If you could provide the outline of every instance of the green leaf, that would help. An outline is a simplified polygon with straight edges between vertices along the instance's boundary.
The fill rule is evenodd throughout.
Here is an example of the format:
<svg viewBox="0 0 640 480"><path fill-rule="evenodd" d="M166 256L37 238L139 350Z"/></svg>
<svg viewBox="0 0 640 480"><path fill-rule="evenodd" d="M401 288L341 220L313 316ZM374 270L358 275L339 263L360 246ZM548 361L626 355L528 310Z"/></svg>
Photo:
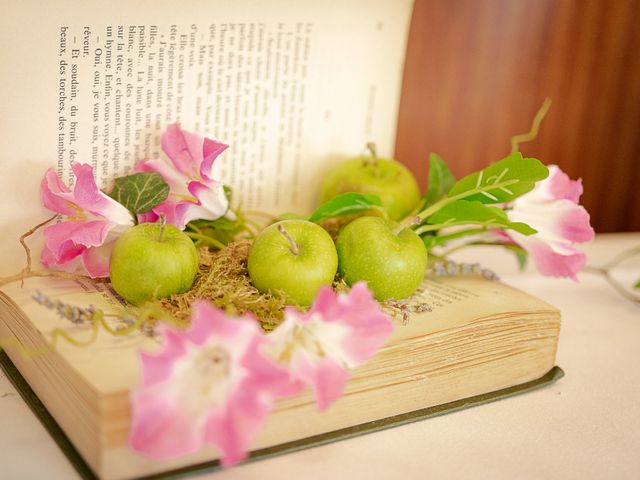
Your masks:
<svg viewBox="0 0 640 480"><path fill-rule="evenodd" d="M634 288L640 289L640 278L635 285Z"/></svg>
<svg viewBox="0 0 640 480"><path fill-rule="evenodd" d="M123 205L135 215L148 212L168 197L169 191L169 187L164 180L161 175L155 172L144 172L116 178L114 187L109 196Z"/></svg>
<svg viewBox="0 0 640 480"><path fill-rule="evenodd" d="M428 251L437 246L445 244L450 239L444 239L443 237L432 234L430 232L421 236L421 237Z"/></svg>
<svg viewBox="0 0 640 480"><path fill-rule="evenodd" d="M223 190L225 195L230 205L232 202L233 196L233 192L231 187L227 185L223 185Z"/></svg>
<svg viewBox="0 0 640 480"><path fill-rule="evenodd" d="M477 201L460 200L456 200L443 207L427 219L428 224L435 225L439 225L443 228L451 226L455 226L472 224L490 227L498 227L514 230L525 235L530 235L538 232L525 223L517 222L511 222L504 211L497 207L487 206Z"/></svg>
<svg viewBox="0 0 640 480"><path fill-rule="evenodd" d="M479 171L464 177L455 184L448 193L448 197L454 197L489 204L509 202L533 189L537 181L544 179L548 176L548 168L535 158L523 158L521 153L517 152Z"/></svg>
<svg viewBox="0 0 640 480"><path fill-rule="evenodd" d="M277 218L278 221L285 220L306 220L307 218L306 216L295 213L289 212L284 212L286 213L281 213Z"/></svg>
<svg viewBox="0 0 640 480"><path fill-rule="evenodd" d="M517 245L504 245L500 245L513 253L516 257L520 271L525 269L528 259L528 252L521 247Z"/></svg>
<svg viewBox="0 0 640 480"><path fill-rule="evenodd" d="M455 183L455 179L451 171L445 161L437 154L431 152L429 159L429 172L427 192L423 199L422 209L423 209L435 203L447 194L451 188Z"/></svg>
<svg viewBox="0 0 640 480"><path fill-rule="evenodd" d="M379 196L370 194L362 194L349 192L338 195L322 205L309 217L309 221L315 222L319 222L326 219L334 217L354 214L369 210L381 206L381 202Z"/></svg>
<svg viewBox="0 0 640 480"><path fill-rule="evenodd" d="M188 226L193 226L195 230L201 229L208 228L225 231L237 231L239 227L238 228L238 223L236 220L232 220L224 216L214 220L204 220L200 219L189 222Z"/></svg>

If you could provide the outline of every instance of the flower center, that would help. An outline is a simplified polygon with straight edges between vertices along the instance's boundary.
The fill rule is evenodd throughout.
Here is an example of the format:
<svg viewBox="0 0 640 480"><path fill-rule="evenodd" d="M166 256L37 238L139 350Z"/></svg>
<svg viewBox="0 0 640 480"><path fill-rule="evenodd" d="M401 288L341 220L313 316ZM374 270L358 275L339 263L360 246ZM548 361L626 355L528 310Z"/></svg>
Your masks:
<svg viewBox="0 0 640 480"><path fill-rule="evenodd" d="M71 216L67 216L67 221L82 221L87 219L87 217L85 213L79 206L74 203L70 201L67 201L67 205L68 207L76 212L76 215Z"/></svg>
<svg viewBox="0 0 640 480"><path fill-rule="evenodd" d="M181 377L184 386L179 390L189 393L180 402L196 417L201 417L212 408L221 407L224 403L232 384L234 369L229 351L221 345L212 345L199 349L193 355L190 362L184 368Z"/></svg>

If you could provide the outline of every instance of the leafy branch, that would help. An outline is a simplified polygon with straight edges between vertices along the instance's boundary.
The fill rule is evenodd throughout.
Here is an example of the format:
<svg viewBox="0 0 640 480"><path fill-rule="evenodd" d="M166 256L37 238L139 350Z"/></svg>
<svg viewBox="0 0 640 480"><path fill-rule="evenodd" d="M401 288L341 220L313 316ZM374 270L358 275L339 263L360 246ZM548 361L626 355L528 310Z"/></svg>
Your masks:
<svg viewBox="0 0 640 480"><path fill-rule="evenodd" d="M332 218L356 214L371 210L375 210L386 216L386 213L382 207L381 201L378 195L349 192L340 194L318 207L307 220L317 223Z"/></svg>

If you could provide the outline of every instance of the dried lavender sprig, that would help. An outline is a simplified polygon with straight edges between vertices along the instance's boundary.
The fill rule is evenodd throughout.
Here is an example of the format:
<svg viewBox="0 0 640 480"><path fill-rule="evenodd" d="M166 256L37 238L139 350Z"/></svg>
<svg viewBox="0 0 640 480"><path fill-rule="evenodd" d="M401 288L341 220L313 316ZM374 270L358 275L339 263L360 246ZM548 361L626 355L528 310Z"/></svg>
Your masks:
<svg viewBox="0 0 640 480"><path fill-rule="evenodd" d="M96 309L93 305L83 308L65 303L59 300L53 300L40 291L37 291L32 297L34 301L48 309L56 311L61 318L70 320L73 324L80 324L93 321Z"/></svg>
<svg viewBox="0 0 640 480"><path fill-rule="evenodd" d="M491 270L482 267L477 263L459 263L448 259L435 261L427 271L427 275L434 275L438 277L465 275L479 275L488 280L500 280L497 274Z"/></svg>
<svg viewBox="0 0 640 480"><path fill-rule="evenodd" d="M36 291L32 298L37 303L50 310L55 310L61 318L69 320L74 324L89 324L95 327L99 323L112 333L124 334L128 333L133 329L137 329L147 336L154 337L156 334L154 327L156 322L151 318L142 320L133 313L125 310L122 312L114 315L121 323L112 331L104 321L105 315L103 311L92 305L83 308L52 299L40 291Z"/></svg>

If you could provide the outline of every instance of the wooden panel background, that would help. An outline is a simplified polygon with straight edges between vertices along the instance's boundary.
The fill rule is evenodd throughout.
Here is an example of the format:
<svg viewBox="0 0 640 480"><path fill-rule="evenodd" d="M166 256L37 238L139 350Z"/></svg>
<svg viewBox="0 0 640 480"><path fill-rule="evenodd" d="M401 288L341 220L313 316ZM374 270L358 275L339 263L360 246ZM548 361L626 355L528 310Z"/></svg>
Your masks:
<svg viewBox="0 0 640 480"><path fill-rule="evenodd" d="M546 96L554 101L536 141L521 145L523 153L560 166L573 178L582 177L585 190L583 201L598 232L640 230L640 0L416 0L407 54L395 156L415 170L422 184L426 184L428 152L435 151L448 161L457 175L463 175L509 153L511 135L528 131L531 120Z"/></svg>

